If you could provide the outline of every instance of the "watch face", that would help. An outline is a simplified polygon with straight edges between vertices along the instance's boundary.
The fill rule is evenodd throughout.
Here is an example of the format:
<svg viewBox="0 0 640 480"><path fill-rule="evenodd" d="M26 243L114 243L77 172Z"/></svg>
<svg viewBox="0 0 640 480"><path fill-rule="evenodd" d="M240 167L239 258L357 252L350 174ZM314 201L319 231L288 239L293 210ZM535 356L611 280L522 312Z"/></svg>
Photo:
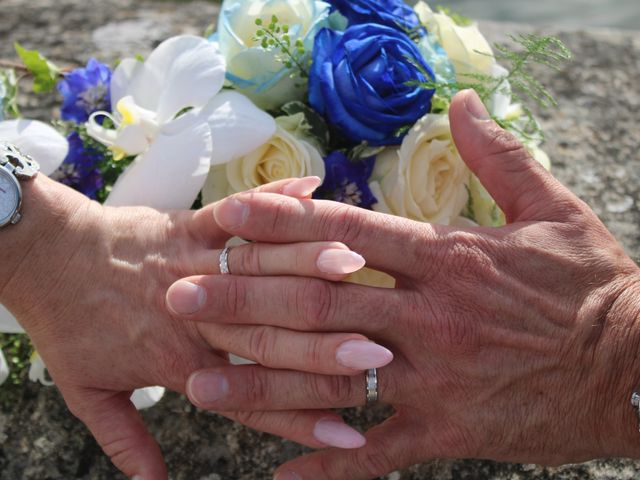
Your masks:
<svg viewBox="0 0 640 480"><path fill-rule="evenodd" d="M0 227L10 223L14 215L19 210L21 196L19 184L13 175L0 166Z"/></svg>

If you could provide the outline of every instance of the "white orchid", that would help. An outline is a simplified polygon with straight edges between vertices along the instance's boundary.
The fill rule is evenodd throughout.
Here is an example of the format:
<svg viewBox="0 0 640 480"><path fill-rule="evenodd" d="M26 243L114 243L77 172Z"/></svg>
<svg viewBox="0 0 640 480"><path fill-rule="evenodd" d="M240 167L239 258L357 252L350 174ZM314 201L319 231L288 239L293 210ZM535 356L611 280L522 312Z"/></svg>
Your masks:
<svg viewBox="0 0 640 480"><path fill-rule="evenodd" d="M274 119L259 109L244 96L235 92L221 91L225 80L226 63L216 47L203 38L192 36L178 36L163 42L144 62L134 59L124 60L114 72L111 88L111 95L114 115L104 112L94 113L87 124L89 136L110 147L116 159L126 156L137 156L134 162L118 179L106 203L111 206L142 205L157 208L190 208L202 188L212 165L220 165L253 151L268 140L274 133L276 128ZM114 123L115 129L104 128L97 120L107 117Z"/></svg>
<svg viewBox="0 0 640 480"><path fill-rule="evenodd" d="M39 121L22 119L0 121L0 140L5 141L14 145L22 152L34 158L40 165L41 173L48 176L55 172L65 159L67 155L69 147L66 138L51 126Z"/></svg>

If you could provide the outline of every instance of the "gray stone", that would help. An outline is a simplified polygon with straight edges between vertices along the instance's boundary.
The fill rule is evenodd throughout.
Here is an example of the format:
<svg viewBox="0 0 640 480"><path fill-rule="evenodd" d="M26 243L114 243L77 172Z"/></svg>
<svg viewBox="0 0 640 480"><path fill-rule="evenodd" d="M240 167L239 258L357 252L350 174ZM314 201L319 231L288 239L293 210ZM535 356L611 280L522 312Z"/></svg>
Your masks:
<svg viewBox="0 0 640 480"><path fill-rule="evenodd" d="M554 161L554 173L597 212L634 258L640 259L640 91L637 84L640 73L640 32L547 30L561 37L575 53L575 59L560 72L538 71L539 78L555 92L560 104L558 111L538 112L548 136L547 150ZM146 54L163 39L176 33L202 33L215 18L218 6L204 1L64 0L0 0L0 58L13 58L12 45L15 40L30 48L38 48L61 65L80 65L93 56L109 62L133 54ZM268 479L277 465L304 452L302 448L280 439L247 430L216 415L197 411L178 395L170 394L155 408L142 414L165 452L173 480ZM58 391L31 384L26 386L14 405L0 409L0 480L122 479L82 425L69 414ZM414 467L388 478L436 480L522 479L631 479L640 477L640 463L627 460L609 460L559 468L545 468L532 465L514 465L477 461L437 461ZM48 119L57 104L55 97L24 97L26 116ZM345 413L350 422L363 428L373 425L385 412L358 409ZM529 26L483 23L483 27L492 40L501 40L506 34L532 30Z"/></svg>

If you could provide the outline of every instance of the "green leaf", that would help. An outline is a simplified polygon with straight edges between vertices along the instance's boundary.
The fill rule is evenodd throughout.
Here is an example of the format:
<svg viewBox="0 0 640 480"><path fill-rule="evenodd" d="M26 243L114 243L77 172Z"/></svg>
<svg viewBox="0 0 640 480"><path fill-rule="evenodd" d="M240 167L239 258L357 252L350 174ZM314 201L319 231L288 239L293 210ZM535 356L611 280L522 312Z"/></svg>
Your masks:
<svg viewBox="0 0 640 480"><path fill-rule="evenodd" d="M370 146L367 141L364 141L350 150L348 157L352 162L356 162L368 159L368 158L376 156L386 149L383 147L376 147Z"/></svg>
<svg viewBox="0 0 640 480"><path fill-rule="evenodd" d="M47 93L54 90L58 79L61 75L61 71L56 65L49 61L36 50L28 50L24 48L16 41L15 46L16 51L29 71L33 75L34 81L34 93Z"/></svg>
<svg viewBox="0 0 640 480"><path fill-rule="evenodd" d="M10 118L16 118L20 117L20 110L17 102L18 96L18 79L14 70L10 69L5 70L0 70L0 90L4 90L4 98L0 100L0 108L4 109L0 113L0 119L2 119L3 114Z"/></svg>

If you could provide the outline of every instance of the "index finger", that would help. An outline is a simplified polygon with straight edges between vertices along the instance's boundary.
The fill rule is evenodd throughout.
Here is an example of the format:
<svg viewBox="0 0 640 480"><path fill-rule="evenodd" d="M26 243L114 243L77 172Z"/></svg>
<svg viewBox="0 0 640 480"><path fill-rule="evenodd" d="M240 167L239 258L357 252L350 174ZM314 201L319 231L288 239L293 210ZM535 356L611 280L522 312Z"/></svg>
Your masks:
<svg viewBox="0 0 640 480"><path fill-rule="evenodd" d="M335 202L303 200L267 193L245 193L237 195L217 204L214 210L215 221L230 234L257 241L276 243L286 243L316 241L340 241L364 256L370 266L383 271L407 276L420 270L429 256L438 254L445 245L444 239L453 228L416 222L403 218L374 212Z"/></svg>

